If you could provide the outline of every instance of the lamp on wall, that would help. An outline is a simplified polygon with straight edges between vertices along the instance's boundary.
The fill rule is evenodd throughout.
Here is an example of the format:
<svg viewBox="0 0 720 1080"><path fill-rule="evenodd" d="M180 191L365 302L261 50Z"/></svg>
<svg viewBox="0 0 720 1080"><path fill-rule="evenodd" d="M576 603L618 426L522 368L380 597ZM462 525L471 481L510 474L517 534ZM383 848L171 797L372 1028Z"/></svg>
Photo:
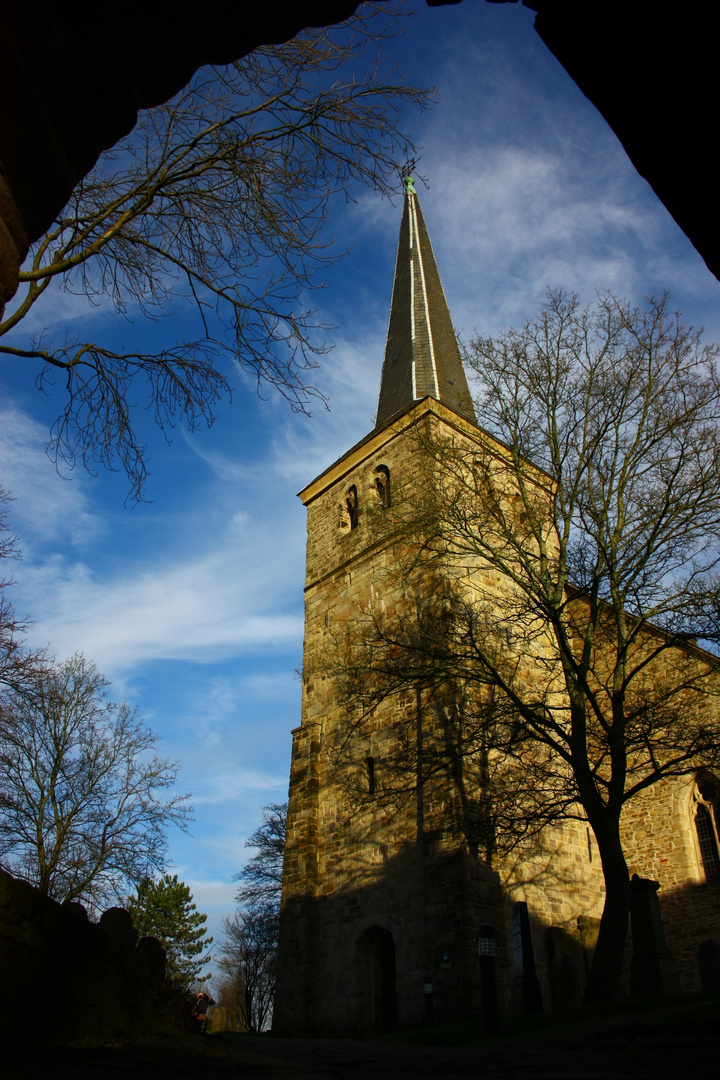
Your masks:
<svg viewBox="0 0 720 1080"><path fill-rule="evenodd" d="M483 1024L486 1035L498 1033L499 1027L497 988L495 963L496 949L496 933L494 925L490 923L484 923L480 926L478 950L480 958L480 980Z"/></svg>
<svg viewBox="0 0 720 1080"><path fill-rule="evenodd" d="M425 1002L425 1021L429 1024L433 1022L434 1018L434 1007L433 984L432 975L423 975L422 980Z"/></svg>
<svg viewBox="0 0 720 1080"><path fill-rule="evenodd" d="M487 923L483 923L480 928L479 945L479 956L484 957L495 956L496 947L495 942L495 927L491 924Z"/></svg>

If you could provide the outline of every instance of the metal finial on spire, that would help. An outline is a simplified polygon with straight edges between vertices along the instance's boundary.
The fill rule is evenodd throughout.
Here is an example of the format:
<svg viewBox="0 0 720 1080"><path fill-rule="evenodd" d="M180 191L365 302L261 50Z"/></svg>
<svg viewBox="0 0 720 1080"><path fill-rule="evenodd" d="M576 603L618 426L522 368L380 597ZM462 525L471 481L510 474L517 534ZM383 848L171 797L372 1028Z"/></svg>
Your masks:
<svg viewBox="0 0 720 1080"><path fill-rule="evenodd" d="M404 181L406 190L406 194L410 194L415 195L417 194L414 184L415 184L415 180L413 176L407 175Z"/></svg>

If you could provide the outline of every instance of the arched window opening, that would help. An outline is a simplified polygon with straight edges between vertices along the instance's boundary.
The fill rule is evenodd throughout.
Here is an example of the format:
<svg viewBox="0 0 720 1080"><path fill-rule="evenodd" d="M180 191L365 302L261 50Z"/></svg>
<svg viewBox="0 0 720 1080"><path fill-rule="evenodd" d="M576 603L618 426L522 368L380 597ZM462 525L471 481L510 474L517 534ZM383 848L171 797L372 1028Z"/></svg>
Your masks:
<svg viewBox="0 0 720 1080"><path fill-rule="evenodd" d="M371 757L366 758L366 767L368 788L368 792L370 795L374 795L376 791L375 760L372 756Z"/></svg>
<svg viewBox="0 0 720 1080"><path fill-rule="evenodd" d="M695 794L695 824L700 860L706 881L710 882L720 879L720 846L718 840L718 808L720 804L720 784L713 776L705 774L697 778Z"/></svg>
<svg viewBox="0 0 720 1080"><path fill-rule="evenodd" d="M356 970L359 1011L358 1019L365 1034L369 1035L392 1031L397 1024L397 999L395 945L392 935L387 929L376 926L365 931L359 938L356 945Z"/></svg>
<svg viewBox="0 0 720 1080"><path fill-rule="evenodd" d="M513 512L517 522L522 525L526 524L528 517L525 500L523 499L522 495L518 494L513 497Z"/></svg>
<svg viewBox="0 0 720 1080"><path fill-rule="evenodd" d="M385 465L380 465L374 470L375 484L382 510L388 509L391 505L391 497L390 474L389 468Z"/></svg>
<svg viewBox="0 0 720 1080"><path fill-rule="evenodd" d="M345 501L348 516L349 520L350 530L354 530L358 525L359 515L358 494L356 485L351 485L348 490Z"/></svg>

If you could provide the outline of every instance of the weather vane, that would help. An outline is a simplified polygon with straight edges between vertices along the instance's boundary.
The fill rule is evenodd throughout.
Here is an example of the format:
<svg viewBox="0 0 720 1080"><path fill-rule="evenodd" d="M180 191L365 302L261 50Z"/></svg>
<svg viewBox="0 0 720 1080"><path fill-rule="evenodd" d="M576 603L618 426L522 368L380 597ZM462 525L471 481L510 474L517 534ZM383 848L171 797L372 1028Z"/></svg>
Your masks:
<svg viewBox="0 0 720 1080"><path fill-rule="evenodd" d="M406 157L403 163L396 163L395 167L399 178L403 185L406 193L416 195L415 181L419 178L427 185L425 178L417 174L418 157L410 157L407 153L408 149L406 145L405 149Z"/></svg>

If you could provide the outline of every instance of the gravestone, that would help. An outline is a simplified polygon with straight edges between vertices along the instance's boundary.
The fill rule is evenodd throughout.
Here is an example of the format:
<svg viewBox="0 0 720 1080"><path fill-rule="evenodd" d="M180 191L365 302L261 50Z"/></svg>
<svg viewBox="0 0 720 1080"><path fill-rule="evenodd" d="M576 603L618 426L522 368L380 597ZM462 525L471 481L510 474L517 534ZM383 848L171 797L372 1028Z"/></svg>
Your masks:
<svg viewBox="0 0 720 1080"><path fill-rule="evenodd" d="M582 939L579 931L555 926L550 926L547 932L548 953L551 999L553 1011L565 1011L578 1008L581 1004L585 980Z"/></svg>
<svg viewBox="0 0 720 1080"><path fill-rule="evenodd" d="M212 1032L220 1032L226 1030L226 1009L222 1006L215 1006L212 1011L208 1027Z"/></svg>
<svg viewBox="0 0 720 1080"><path fill-rule="evenodd" d="M527 902L520 901L513 904L513 946L515 977L513 988L513 999L517 1007L524 1013L535 1013L543 1011L541 987L536 973L534 954Z"/></svg>
<svg viewBox="0 0 720 1080"><path fill-rule="evenodd" d="M707 939L700 944L698 951L698 960L703 993L710 995L720 994L720 941L713 939Z"/></svg>
<svg viewBox="0 0 720 1080"><path fill-rule="evenodd" d="M577 923L582 945L582 953L586 976L588 977L591 970L600 927L600 919L592 916L582 915L577 917Z"/></svg>
<svg viewBox="0 0 720 1080"><path fill-rule="evenodd" d="M630 965L631 996L641 998L656 997L680 992L681 988L679 975L674 959L667 946L657 894L659 883L633 874L631 881L631 924L633 955Z"/></svg>

